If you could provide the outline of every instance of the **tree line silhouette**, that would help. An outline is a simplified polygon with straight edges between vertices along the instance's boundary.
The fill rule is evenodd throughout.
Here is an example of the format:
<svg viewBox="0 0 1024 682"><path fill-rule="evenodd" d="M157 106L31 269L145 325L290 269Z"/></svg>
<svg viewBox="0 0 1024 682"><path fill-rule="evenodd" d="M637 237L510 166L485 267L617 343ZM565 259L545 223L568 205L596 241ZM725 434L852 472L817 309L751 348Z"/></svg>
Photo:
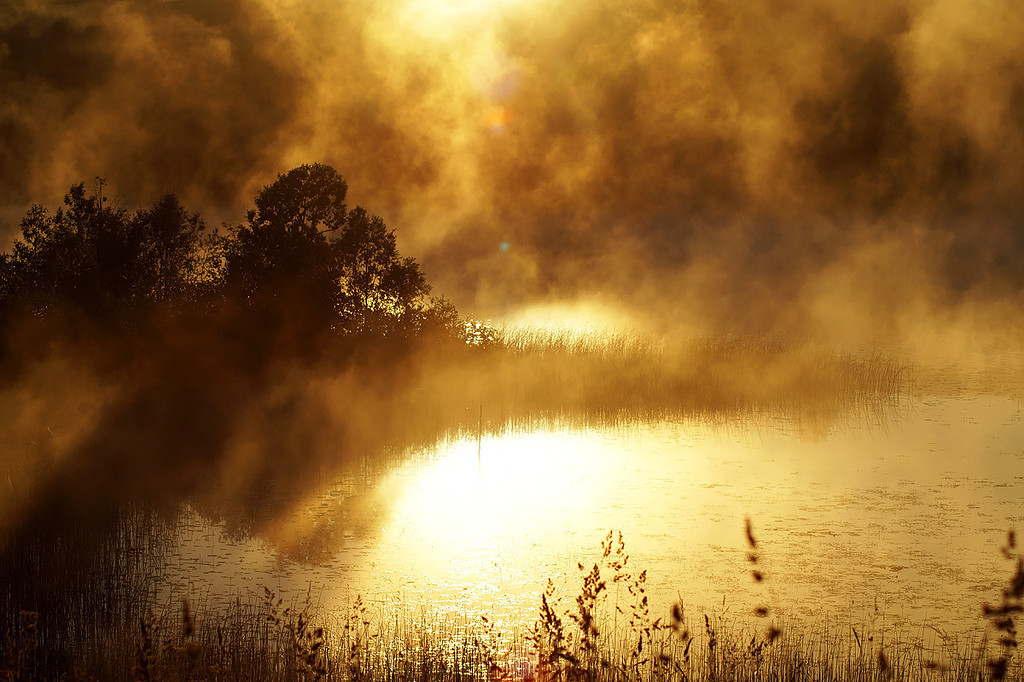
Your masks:
<svg viewBox="0 0 1024 682"><path fill-rule="evenodd" d="M416 260L400 255L394 233L381 218L359 207L349 210L346 204L347 183L335 169L322 163L295 167L259 191L244 223L208 231L200 214L187 210L172 192L159 198L150 207L133 211L108 203L101 192L90 194L83 183L72 186L55 214L36 204L21 220L21 237L0 260L0 326L33 322L88 325L102 329L129 330L146 320L193 316L207 320L225 317L238 332L272 337L308 349L333 337L399 340L431 334L456 335L459 314L445 298L435 298Z"/></svg>

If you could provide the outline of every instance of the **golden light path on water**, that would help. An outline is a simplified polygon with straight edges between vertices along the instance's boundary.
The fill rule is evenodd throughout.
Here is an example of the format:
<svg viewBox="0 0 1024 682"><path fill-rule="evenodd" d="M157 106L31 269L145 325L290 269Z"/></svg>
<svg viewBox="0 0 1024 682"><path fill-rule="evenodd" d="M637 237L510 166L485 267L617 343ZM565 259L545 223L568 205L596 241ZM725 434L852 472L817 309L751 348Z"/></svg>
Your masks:
<svg viewBox="0 0 1024 682"><path fill-rule="evenodd" d="M863 617L880 598L884 614L906 623L948 618L948 612L970 605L963 621L976 622L987 587L1000 580L998 546L1005 532L1023 513L1015 501L1024 479L1021 463L1024 441L1018 412L1007 415L1008 404L939 403L921 406L908 424L801 430L779 420L752 424L661 423L588 431L559 430L483 437L478 444L472 437L442 447L431 457L411 464L381 485L393 497L373 559L394 584L426 597L435 607L460 612L512 612L528 618L548 577L567 578L571 598L577 562L592 563L605 530L622 530L636 571L648 569L653 602L664 611L676 595L707 608L727 598L741 614L766 599L788 614L814 618L825 603L832 612ZM752 518L764 544L765 568L773 578L761 589L750 581L742 521Z"/></svg>
<svg viewBox="0 0 1024 682"><path fill-rule="evenodd" d="M532 529L543 530L548 509L545 501L558 497L569 507L584 507L589 499L597 499L607 494L606 481L587 477L578 469L588 461L599 466L602 455L583 441L559 434L538 433L510 436L498 439L488 438L486 457L482 446L469 439L458 443L438 463L427 467L409 484L393 511L395 517L413 526L418 537L432 539L436 545L456 547L487 537L503 540Z"/></svg>
<svg viewBox="0 0 1024 682"><path fill-rule="evenodd" d="M635 486L649 463L630 462L617 437L551 431L464 440L444 449L435 461L425 463L409 476L404 471L395 475L403 481L395 486L396 499L389 513L375 554L410 586L435 585L459 595L451 607L456 610L470 608L481 613L532 611L548 577L557 578L594 554L601 539L594 530L621 528L639 515L648 517L648 525L657 527L657 508L643 509L644 503L658 504L658 500L644 497ZM692 458L688 470L702 479L703 460ZM436 594L434 603L441 606L445 598Z"/></svg>
<svg viewBox="0 0 1024 682"><path fill-rule="evenodd" d="M544 551L563 546L595 499L605 499L610 492L607 479L593 473L607 464L611 453L594 448L592 443L563 434L539 433L486 439L479 444L473 439L461 441L399 485L398 494L377 550L384 557L402 557L401 573L409 584L442 582L475 596L479 610L498 605L498 601L537 592L536 563L548 563L555 557L542 558Z"/></svg>
<svg viewBox="0 0 1024 682"><path fill-rule="evenodd" d="M552 578L569 607L581 583L577 563L592 566L607 530L622 530L633 573L647 569L652 617L664 616L672 602L681 597L694 616L702 609L727 610L735 618L749 618L755 606L769 603L777 616L813 622L826 617L860 625L926 627L965 632L981 627L981 604L994 601L1013 570L998 552L1008 529L1024 524L1024 421L1019 400L980 396L918 400L905 406L899 419L810 426L780 419L712 423L693 419L585 429L550 424L528 432L469 435L414 454L358 495L343 481L327 487L300 515L337 519L331 551L314 565L295 564L263 541L235 542L200 519L179 542L174 590L259 594L264 585L283 593L303 594L312 586L324 608L343 614L357 593L382 613L427 613L476 619L483 614L526 628L535 619L540 594ZM760 586L751 581L743 525L751 517L768 579ZM292 522L299 536L311 527L298 517ZM361 505L375 509L359 516L351 512Z"/></svg>
<svg viewBox="0 0 1024 682"><path fill-rule="evenodd" d="M931 441L922 429L866 430L825 439L729 427L703 428L697 423L592 434L544 433L483 439L478 463L476 442L467 439L446 449L406 480L388 518L375 553L379 565L443 612L512 613L528 621L548 577L567 578L565 595L570 601L578 584L577 560L590 567L605 529L622 529L636 570L648 569L654 612L664 615L675 596L709 609L731 607L740 618L760 603L770 603L781 613L809 619L823 617L822 606L833 616L911 625L972 626L978 622L982 601L995 599L1001 580L998 546L1009 525L1020 519L1022 437L1019 421L997 422L988 414L968 417L1004 439L1001 452L984 454L973 440L982 429L943 429L943 442ZM767 584L756 587L749 578L742 524L750 516L763 543Z"/></svg>

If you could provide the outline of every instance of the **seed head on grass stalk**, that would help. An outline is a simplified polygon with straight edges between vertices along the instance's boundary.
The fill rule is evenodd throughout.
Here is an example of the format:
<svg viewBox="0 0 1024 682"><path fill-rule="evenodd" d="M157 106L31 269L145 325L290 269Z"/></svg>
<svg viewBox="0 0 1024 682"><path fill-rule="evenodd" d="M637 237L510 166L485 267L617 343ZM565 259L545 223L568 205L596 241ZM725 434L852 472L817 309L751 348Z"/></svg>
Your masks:
<svg viewBox="0 0 1024 682"><path fill-rule="evenodd" d="M1001 550L1002 555L1009 560L1015 560L1015 569L1009 584L1002 592L1001 602L997 606L983 605L983 612L998 635L999 655L987 663L993 680L1002 680L1006 677L1011 660L1018 647L1015 618L1024 610L1024 557L1017 551L1015 533L1012 529L1008 532L1006 545Z"/></svg>
<svg viewBox="0 0 1024 682"><path fill-rule="evenodd" d="M483 632L478 636L474 637L473 643L482 656L488 682L503 682L513 679L509 667L509 660L512 654L512 645L508 644L504 646L500 645L502 636L493 620L481 615L481 620L483 624Z"/></svg>

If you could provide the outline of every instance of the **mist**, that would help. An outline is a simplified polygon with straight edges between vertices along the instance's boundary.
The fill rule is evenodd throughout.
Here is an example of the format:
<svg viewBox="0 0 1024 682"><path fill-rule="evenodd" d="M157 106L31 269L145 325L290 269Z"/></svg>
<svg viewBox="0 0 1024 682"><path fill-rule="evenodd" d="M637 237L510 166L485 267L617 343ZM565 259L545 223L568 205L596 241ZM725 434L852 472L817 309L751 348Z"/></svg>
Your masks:
<svg viewBox="0 0 1024 682"><path fill-rule="evenodd" d="M778 472L795 451L792 499L831 490L813 476L850 471L853 487L821 508L842 515L857 502L885 511L892 481L893 518L868 516L864 539L902 519L905 499L946 500L945 479L909 495L908 452L921 472L939 471L936 442L954 452L978 501L1020 498L988 487L1011 477L1024 378L1024 7L1016 0L753 1L568 0L10 0L0 5L0 431L0 571L10 576L0 614L9 641L23 610L62 620L45 624L54 670L69 671L79 624L118 621L105 575L138 560L138 577L166 568L156 546L172 546L190 514L231 540L256 541L283 566L327 565L349 545L375 543L402 492L393 473L450 446L475 442L477 498L482 499L488 439L511 471L521 463L513 435L579 427L593 437L646 424L703 435L665 459L710 465L668 476L657 458L633 505L641 517L677 514L649 508L654 479L698 507L719 457L716 429L778 434L786 452L757 444L736 470ZM1004 511L985 508L982 526L936 516L926 524L978 540ZM552 475L543 467L517 481L495 480L514 500L501 515L516 517L519 490ZM149 592L127 588L122 621L140 622ZM893 557L876 583L898 590L902 562ZM831 557L835 544L809 549L810 532L794 546L801 555ZM1002 442L982 430L1016 400L1016 414L997 420ZM786 493L758 486L770 514ZM799 503L800 524L828 519ZM969 556L958 543L927 535L932 544ZM951 497L949 510L978 506ZM366 277L368 258L384 263Z"/></svg>
<svg viewBox="0 0 1024 682"><path fill-rule="evenodd" d="M256 191L292 165L316 158L337 167L348 182L350 204L365 205L395 229L404 253L417 257L436 292L449 296L463 316L532 324L707 336L722 332L786 335L857 348L882 340L901 351L956 357L985 339L1019 331L1024 202L1024 73L1019 69L1024 12L1009 2L886 2L858 9L839 2L543 3L527 0L481 3L267 1L51 2L20 0L0 8L0 89L9 94L0 110L0 229L10 243L29 204L55 205L70 184L84 180L111 204L134 209L171 190L212 225L239 222ZM103 488L167 492L169 500L206 495L213 513L230 516L264 484L303 491L286 462L302 477L339 454L379 450L413 400L426 361L354 378L348 365L257 350L235 329L188 330L187 321L127 340L88 336L89 344L34 351L41 337L9 334L6 363L9 432L30 451L9 455L8 532L32 509L93 509L107 502ZM405 441L428 440L459 422L449 415L431 420ZM88 469L126 478L92 490L74 484Z"/></svg>
<svg viewBox="0 0 1024 682"><path fill-rule="evenodd" d="M57 3L20 0L0 11L0 86L8 95L0 114L0 228L11 240L29 203L54 203L71 182L103 177L113 200L135 207L171 189L212 223L237 221L253 192L293 164L316 159L336 166L349 182L353 198L396 226L403 250L418 257L431 281L467 315L505 317L529 305L578 301L631 311L630 323L666 328L739 329L845 337L907 337L986 318L999 327L1020 297L1024 188L1024 73L1021 69L1024 11L1013 2L888 1L861 8L838 2L539 3L528 0L479 3L272 1Z"/></svg>

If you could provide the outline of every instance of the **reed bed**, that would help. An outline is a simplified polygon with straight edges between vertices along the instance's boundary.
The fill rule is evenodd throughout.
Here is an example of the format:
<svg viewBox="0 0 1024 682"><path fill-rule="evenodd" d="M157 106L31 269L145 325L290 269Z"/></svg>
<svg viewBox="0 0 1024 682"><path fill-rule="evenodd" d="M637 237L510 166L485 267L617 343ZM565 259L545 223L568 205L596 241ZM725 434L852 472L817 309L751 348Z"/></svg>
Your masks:
<svg viewBox="0 0 1024 682"><path fill-rule="evenodd" d="M1003 553L1014 563L1014 572L999 602L985 607L992 623L989 630L958 638L936 631L917 633L826 620L810 625L781 617L769 602L742 617L724 611L689 613L680 601L664 615L651 614L646 594L646 572L633 569L621 535L609 532L595 561L580 563L577 593L563 597L551 583L541 596L537 619L529 630L510 630L486 618L474 620L427 612L413 615L366 604L358 595L347 609L326 611L311 588L303 599L286 600L267 589L218 611L183 599L149 607L140 617L115 620L79 636L60 662L42 655L45 644L38 639L40 613L21 612L18 633L9 638L1 660L3 679L132 681L255 680L294 682L313 680L434 680L438 681L555 680L632 681L677 680L695 682L725 681L951 681L1024 679L1024 667L1017 653L1015 622L1022 611L1024 571L1011 534ZM772 578L762 572L761 549L748 523L749 565L752 583L760 584Z"/></svg>
<svg viewBox="0 0 1024 682"><path fill-rule="evenodd" d="M685 342L635 334L615 334L482 326L466 336L473 352L437 358L418 376L417 392L435 398L429 402L439 412L450 407L463 410L463 426L475 430L478 406L491 426L551 419L577 424L602 425L684 416L697 419L734 419L770 414L812 423L836 421L850 416L889 419L912 390L914 378L910 365L895 356L882 353L846 354L818 346L765 337L719 336ZM450 386L458 386L457 403L451 404Z"/></svg>
<svg viewBox="0 0 1024 682"><path fill-rule="evenodd" d="M435 680L439 681L550 680L651 681L782 680L930 681L1024 679L1021 663L1014 658L1001 677L992 676L992 648L981 635L963 642L929 642L917 636L894 633L871 635L859 628L819 629L806 629L797 623L785 624L771 642L763 629L710 613L643 634L644 652L627 633L599 630L592 647L576 640L573 648L539 654L531 632L497 633L487 622L471 623L436 618L362 621L352 627L344 616L312 614L306 622L298 611L282 612L249 601L225 614L196 617L186 626L179 605L129 627L115 628L97 640L82 644L70 670L48 672L33 667L34 642L25 646L29 631L24 630L4 658L3 679L154 680L260 680L289 682L311 680ZM577 625L564 623L566 639L578 634Z"/></svg>

